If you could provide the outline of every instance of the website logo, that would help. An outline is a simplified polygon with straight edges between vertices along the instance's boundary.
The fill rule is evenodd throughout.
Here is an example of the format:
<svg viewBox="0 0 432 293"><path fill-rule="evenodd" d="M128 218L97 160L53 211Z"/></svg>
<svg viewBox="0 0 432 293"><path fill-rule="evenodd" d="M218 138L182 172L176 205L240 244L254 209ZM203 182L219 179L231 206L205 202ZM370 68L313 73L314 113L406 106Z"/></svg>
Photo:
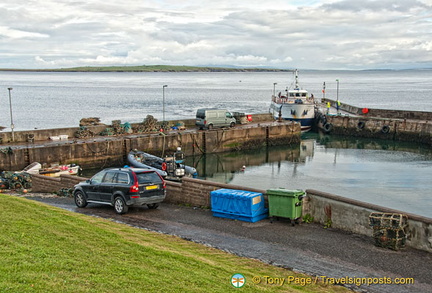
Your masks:
<svg viewBox="0 0 432 293"><path fill-rule="evenodd" d="M235 288L239 288L243 287L246 283L246 278L241 274L234 274L231 278L231 283Z"/></svg>

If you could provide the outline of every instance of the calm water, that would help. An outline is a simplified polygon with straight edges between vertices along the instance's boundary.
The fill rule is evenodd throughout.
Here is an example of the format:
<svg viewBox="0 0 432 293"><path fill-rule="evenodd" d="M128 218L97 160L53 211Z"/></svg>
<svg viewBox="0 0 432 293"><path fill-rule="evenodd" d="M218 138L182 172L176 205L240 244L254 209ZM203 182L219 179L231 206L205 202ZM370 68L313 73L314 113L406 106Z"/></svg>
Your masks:
<svg viewBox="0 0 432 293"><path fill-rule="evenodd" d="M162 85L169 85L165 90L165 119L192 118L199 107L222 107L232 111L250 114L267 112L270 104L270 97L273 91L273 83L277 83L275 91L281 91L292 84L293 73L45 73L23 72L0 72L0 126L9 127L10 123L8 92L7 88L11 87L13 118L16 130L28 130L36 128L55 128L78 126L80 118L99 117L104 123L111 124L112 119L124 122L141 122L148 114L162 121L163 97ZM323 82L326 82L326 97L336 99L336 79L339 79L339 100L360 107L432 111L432 84L430 80L432 71L333 71L329 72L313 71L301 71L299 74L301 86L307 89L317 97L321 99Z"/></svg>
<svg viewBox="0 0 432 293"><path fill-rule="evenodd" d="M141 122L148 114L162 120L163 96L162 86L166 84L165 95L165 119L191 119L199 107L219 107L250 114L268 112L273 83L277 83L275 90L280 92L292 83L292 73L48 73L0 72L0 126L10 127L8 87L12 87L13 118L16 130L28 130L36 128L56 128L78 126L80 118L99 117L103 123L110 124L113 119L125 122ZM432 217L432 157L429 149L418 146L406 146L391 142L337 139L332 136L319 137L307 135L298 148L273 148L266 150L189 158L191 164L195 165L202 176L208 179L264 189L282 187L293 189L316 189L421 215ZM343 102L361 107L432 111L432 85L430 78L432 71L363 71L359 72L339 71L324 72L312 71L300 71L300 84L321 99L323 82L326 82L326 97L336 99L336 79L339 79L339 99ZM247 169L243 172L239 171L244 164Z"/></svg>
<svg viewBox="0 0 432 293"><path fill-rule="evenodd" d="M215 154L188 158L188 163L196 166L199 174L207 180L263 189L277 188L281 187L289 189L314 189L335 194L432 218L431 200L432 156L432 148L428 148L406 143L397 143L390 141L355 139L331 136L320 136L310 133L303 137L301 145L296 147L274 147L257 151L244 152L233 154ZM241 171L243 165L247 169Z"/></svg>

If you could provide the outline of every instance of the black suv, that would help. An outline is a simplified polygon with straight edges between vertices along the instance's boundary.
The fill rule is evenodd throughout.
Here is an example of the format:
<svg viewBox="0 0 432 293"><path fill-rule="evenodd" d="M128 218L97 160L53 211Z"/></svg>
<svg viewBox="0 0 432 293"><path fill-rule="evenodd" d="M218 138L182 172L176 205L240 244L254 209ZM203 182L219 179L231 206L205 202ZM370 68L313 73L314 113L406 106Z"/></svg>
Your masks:
<svg viewBox="0 0 432 293"><path fill-rule="evenodd" d="M119 214L127 213L129 206L136 205L147 205L150 209L154 209L158 207L159 203L165 199L166 191L166 186L162 177L155 171L147 169L133 168L109 168L101 171L96 174L90 179L76 185L73 192L76 205L81 208L86 207L88 203L108 204L115 207L115 211Z"/></svg>

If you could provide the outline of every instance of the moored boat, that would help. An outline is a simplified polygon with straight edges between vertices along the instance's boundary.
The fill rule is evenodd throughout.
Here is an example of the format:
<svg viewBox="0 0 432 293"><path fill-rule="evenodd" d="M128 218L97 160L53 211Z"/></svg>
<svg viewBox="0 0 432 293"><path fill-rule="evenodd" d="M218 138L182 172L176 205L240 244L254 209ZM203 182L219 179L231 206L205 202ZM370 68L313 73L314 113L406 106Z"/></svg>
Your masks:
<svg viewBox="0 0 432 293"><path fill-rule="evenodd" d="M78 175L81 170L80 166L75 164L62 165L47 167L48 168L43 168L41 164L37 162L34 162L22 170L22 172L25 172L29 174L38 174L47 176L52 177L61 177L59 176L63 174L72 175Z"/></svg>
<svg viewBox="0 0 432 293"><path fill-rule="evenodd" d="M179 159L178 154L184 155L176 152L172 157L161 158L142 151L135 150L131 150L128 155L128 161L130 165L134 167L155 169L162 177L168 177L168 179L179 179L184 176L192 177L197 178L197 172L195 168L183 164L183 156Z"/></svg>
<svg viewBox="0 0 432 293"><path fill-rule="evenodd" d="M286 88L285 93L280 92L276 95L274 91L271 103L270 110L276 120L286 120L295 121L301 123L301 132L309 131L313 124L315 116L315 103L314 96L304 89L300 88L298 80L298 71L294 70L295 79L293 88Z"/></svg>

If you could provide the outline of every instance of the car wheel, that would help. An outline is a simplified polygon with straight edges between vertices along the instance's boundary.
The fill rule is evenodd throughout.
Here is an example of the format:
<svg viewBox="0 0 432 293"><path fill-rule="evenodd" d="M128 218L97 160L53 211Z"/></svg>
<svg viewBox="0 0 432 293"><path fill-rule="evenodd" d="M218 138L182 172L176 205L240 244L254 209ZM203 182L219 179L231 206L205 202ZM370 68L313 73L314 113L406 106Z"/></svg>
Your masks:
<svg viewBox="0 0 432 293"><path fill-rule="evenodd" d="M232 129L235 125L235 123L233 122L232 123L231 121L230 126Z"/></svg>
<svg viewBox="0 0 432 293"><path fill-rule="evenodd" d="M115 198L114 202L114 206L116 213L120 214L124 214L127 213L128 209L128 206L126 204L124 200L121 196L119 196Z"/></svg>
<svg viewBox="0 0 432 293"><path fill-rule="evenodd" d="M86 207L87 205L88 204L84 194L80 191L76 191L74 195L74 200L77 207L82 208Z"/></svg>
<svg viewBox="0 0 432 293"><path fill-rule="evenodd" d="M213 124L210 124L207 126L208 130L214 129L213 128Z"/></svg>
<svg viewBox="0 0 432 293"><path fill-rule="evenodd" d="M155 203L151 204L147 204L148 208L150 209L154 209L158 208L159 204L158 203Z"/></svg>

